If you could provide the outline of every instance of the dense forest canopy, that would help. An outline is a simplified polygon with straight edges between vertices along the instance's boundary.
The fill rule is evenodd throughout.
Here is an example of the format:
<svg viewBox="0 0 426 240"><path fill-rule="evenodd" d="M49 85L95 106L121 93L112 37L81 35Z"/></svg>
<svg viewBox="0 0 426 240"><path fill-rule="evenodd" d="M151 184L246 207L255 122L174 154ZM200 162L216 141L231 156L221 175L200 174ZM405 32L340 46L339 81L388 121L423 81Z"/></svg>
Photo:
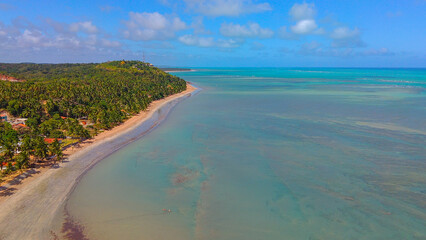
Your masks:
<svg viewBox="0 0 426 240"><path fill-rule="evenodd" d="M22 145L27 149L25 158L30 156L47 157L43 152L37 152L37 146L43 148L43 139L50 138L84 139L96 134L99 130L112 128L130 116L143 110L153 101L186 90L186 81L171 75L147 63L136 61L114 61L97 64L34 64L30 63L12 64L0 64L0 111L7 114L13 118L27 118L24 127L17 129L7 122L0 123L0 162L8 159L13 161L16 152L21 152ZM91 123L85 126L86 122Z"/></svg>
<svg viewBox="0 0 426 240"><path fill-rule="evenodd" d="M187 89L185 81L139 61L114 61L98 64L0 64L0 73L25 81L19 82L0 81L0 109L5 109L11 114L17 117L36 119L39 124L51 118L56 114L76 119L87 118L95 123L98 128L109 128L123 120L127 115L136 113L146 108L150 102Z"/></svg>

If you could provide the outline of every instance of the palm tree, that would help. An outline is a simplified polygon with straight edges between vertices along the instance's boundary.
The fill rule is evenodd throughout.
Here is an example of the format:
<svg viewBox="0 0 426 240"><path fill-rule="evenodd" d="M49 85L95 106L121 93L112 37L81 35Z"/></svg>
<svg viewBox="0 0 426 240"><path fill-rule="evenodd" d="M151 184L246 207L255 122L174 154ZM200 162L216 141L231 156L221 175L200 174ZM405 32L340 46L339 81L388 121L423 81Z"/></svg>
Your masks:
<svg viewBox="0 0 426 240"><path fill-rule="evenodd" d="M49 149L52 155L56 155L54 162L55 161L56 164L56 161L60 161L62 159L63 155L61 147L59 142L56 138L55 141L50 145Z"/></svg>
<svg viewBox="0 0 426 240"><path fill-rule="evenodd" d="M35 140L35 144L34 151L35 149L34 155L40 159L42 159L46 158L47 154L47 147L46 143L45 143L43 138L39 136Z"/></svg>
<svg viewBox="0 0 426 240"><path fill-rule="evenodd" d="M18 156L16 163L16 165L17 169L21 169L25 168L29 166L29 157L27 152L26 151L22 151Z"/></svg>
<svg viewBox="0 0 426 240"><path fill-rule="evenodd" d="M4 155L8 157L10 162L11 160L12 162L13 157L15 153L15 144L14 144L11 142L6 142L4 145L5 148Z"/></svg>
<svg viewBox="0 0 426 240"><path fill-rule="evenodd" d="M6 161L4 156L0 156L0 171L3 170L3 165L5 161Z"/></svg>
<svg viewBox="0 0 426 240"><path fill-rule="evenodd" d="M24 135L21 141L21 145L19 146L19 150L22 151L26 151L28 154L33 148L31 139L28 134Z"/></svg>

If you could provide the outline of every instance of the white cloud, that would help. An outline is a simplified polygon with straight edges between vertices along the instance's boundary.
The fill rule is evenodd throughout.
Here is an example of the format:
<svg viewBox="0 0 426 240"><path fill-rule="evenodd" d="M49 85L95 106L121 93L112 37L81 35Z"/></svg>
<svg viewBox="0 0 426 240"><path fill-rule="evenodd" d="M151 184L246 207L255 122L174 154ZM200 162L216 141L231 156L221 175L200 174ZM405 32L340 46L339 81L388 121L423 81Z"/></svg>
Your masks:
<svg viewBox="0 0 426 240"><path fill-rule="evenodd" d="M173 17L172 25L172 29L176 31L178 31L182 30L186 28L186 23L183 22L180 18L176 17L174 19Z"/></svg>
<svg viewBox="0 0 426 240"><path fill-rule="evenodd" d="M213 38L211 37L206 37L208 38L202 37L200 37L187 34L189 35L184 35L178 38L178 40L186 45L193 46L206 47L210 47L214 45L215 43Z"/></svg>
<svg viewBox="0 0 426 240"><path fill-rule="evenodd" d="M121 45L121 43L117 41L113 41L106 39L101 39L101 42L102 46L107 47L113 47L111 48L120 47Z"/></svg>
<svg viewBox="0 0 426 240"><path fill-rule="evenodd" d="M35 30L31 31L32 30L25 29L21 35L16 38L18 45L22 47L29 46L35 46L40 45L41 42L44 37L42 33L39 31Z"/></svg>
<svg viewBox="0 0 426 240"><path fill-rule="evenodd" d="M354 30L351 30L347 27L341 27L334 29L330 36L334 39L342 39L351 38L359 35L359 31L356 27Z"/></svg>
<svg viewBox="0 0 426 240"><path fill-rule="evenodd" d="M289 12L290 17L291 16L292 20L296 22L293 26L290 27L291 32L287 32L287 27L284 26L280 28L279 33L279 37L286 39L298 39L298 35L317 34L322 34L325 32L323 28L319 28L315 20L316 12L315 6L313 3L309 4L310 3L304 3L300 4L296 3L292 7Z"/></svg>
<svg viewBox="0 0 426 240"><path fill-rule="evenodd" d="M45 20L44 18L44 23L48 25L49 28L52 28L55 33L62 33L60 34L70 33L70 27L69 25L64 23L58 22L50 18L46 18Z"/></svg>
<svg viewBox="0 0 426 240"><path fill-rule="evenodd" d="M297 23L297 24L291 27L292 32L296 34L307 34L311 33L317 29L317 25L313 19L306 19L298 22Z"/></svg>
<svg viewBox="0 0 426 240"><path fill-rule="evenodd" d="M243 42L232 39L220 39L218 40L217 41L217 46L221 48L234 48L240 46L240 44Z"/></svg>
<svg viewBox="0 0 426 240"><path fill-rule="evenodd" d="M134 28L138 27L156 30L164 29L165 28L167 23L167 19L164 16L157 12L151 13L145 13L147 12L141 13L131 12L129 13L130 17L130 21L126 22L126 25L129 27Z"/></svg>
<svg viewBox="0 0 426 240"><path fill-rule="evenodd" d="M241 44L237 41L232 39L220 39L216 40L212 37L199 37L194 35L188 34L182 36L178 38L179 41L184 44L189 46L206 47L232 48L237 47Z"/></svg>
<svg viewBox="0 0 426 240"><path fill-rule="evenodd" d="M7 26L0 22L0 58L5 59L17 59L21 56L23 60L27 61L31 59L38 59L42 58L47 59L47 55L53 58L61 57L63 52L67 52L70 56L82 55L90 53L96 53L96 54L109 52L115 49L120 49L121 43L117 41L110 40L102 33L91 34L79 35L78 33L84 31L87 33L92 32L97 28L92 24L83 24L79 22L68 24L64 23L60 23L50 19L46 19L42 26L36 26L24 19L22 19ZM28 22L25 24L20 24L23 22Z"/></svg>
<svg viewBox="0 0 426 240"><path fill-rule="evenodd" d="M195 34L210 34L212 33L208 30L206 30L203 21L203 17L201 16L196 16L198 17L194 17L193 22L192 22L190 27L193 29Z"/></svg>
<svg viewBox="0 0 426 240"><path fill-rule="evenodd" d="M142 55L134 51L128 50L122 48L122 43L112 38L102 31L92 34L80 34L80 32L72 32L68 23L57 22L51 19L42 19L41 23L37 25L33 24L24 17L20 17L12 20L10 24L3 24L0 20L0 61L7 62L95 62L112 60L117 59L141 59Z"/></svg>
<svg viewBox="0 0 426 240"><path fill-rule="evenodd" d="M290 10L289 14L293 19L293 20L297 21L309 19L313 19L315 17L316 13L315 5L313 3L311 4L305 3L301 4L295 3Z"/></svg>
<svg viewBox="0 0 426 240"><path fill-rule="evenodd" d="M242 25L230 23L229 24L225 23L224 22L221 26L220 31L223 36L232 37L253 38L269 38L273 36L273 31L269 29L265 28L261 28L259 24L255 23L250 23L246 25Z"/></svg>
<svg viewBox="0 0 426 240"><path fill-rule="evenodd" d="M300 37L298 36L315 34L320 35L322 34L332 40L331 46L337 48L347 48L360 47L365 45L361 39L361 33L357 27L352 30L347 27L338 27L334 29L331 33L326 35L326 31L322 28L319 27L315 20L317 12L313 3L304 3L300 4L296 3L292 7L289 12L291 19L297 23L290 27L290 31L288 31L288 28L284 26L280 28L279 33L279 37L286 39L297 39ZM336 52L329 50L326 55L332 55L328 53L330 53L341 56L342 52ZM306 48L302 47L303 52L307 53ZM320 50L321 54L324 54L324 50ZM311 54L312 50L309 51Z"/></svg>
<svg viewBox="0 0 426 240"><path fill-rule="evenodd" d="M184 0L188 7L197 12L207 16L217 17L218 16L238 16L246 14L258 13L272 10L272 9L269 3L254 3L250 0Z"/></svg>
<svg viewBox="0 0 426 240"><path fill-rule="evenodd" d="M94 34L98 32L98 28L89 21L84 21L86 22L78 22L70 24L69 29L72 32L83 32L89 34Z"/></svg>
<svg viewBox="0 0 426 240"><path fill-rule="evenodd" d="M357 27L352 30L347 27L339 27L335 29L334 29L330 36L333 40L332 46L335 47L359 47L364 46L364 44L361 39L360 35L361 35L360 31Z"/></svg>
<svg viewBox="0 0 426 240"><path fill-rule="evenodd" d="M162 40L171 38L175 37L175 33L179 31L183 30L187 28L186 23L181 20L180 18L163 15L157 12L152 13L144 12L143 13L129 12L129 21L123 21L126 28L123 32L124 36L129 39L138 41L139 40L145 41L154 40Z"/></svg>
<svg viewBox="0 0 426 240"><path fill-rule="evenodd" d="M71 49L76 50L84 48L87 46L83 39L81 39L75 36L71 36L59 35L54 38L47 41L45 46L43 46L44 48L51 49ZM92 47L94 46L89 46Z"/></svg>

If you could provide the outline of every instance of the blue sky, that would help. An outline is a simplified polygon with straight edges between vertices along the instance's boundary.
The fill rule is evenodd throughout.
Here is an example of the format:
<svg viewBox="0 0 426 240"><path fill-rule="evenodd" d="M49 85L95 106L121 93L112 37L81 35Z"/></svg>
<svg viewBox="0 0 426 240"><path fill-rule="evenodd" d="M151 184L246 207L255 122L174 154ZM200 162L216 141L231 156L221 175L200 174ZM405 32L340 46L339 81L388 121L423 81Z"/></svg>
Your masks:
<svg viewBox="0 0 426 240"><path fill-rule="evenodd" d="M426 0L357 0L288 1L248 0L187 0L117 1L43 0L35 1L14 0L0 2L0 62L98 62L121 59L144 59L158 66L216 67L421 67L426 67Z"/></svg>

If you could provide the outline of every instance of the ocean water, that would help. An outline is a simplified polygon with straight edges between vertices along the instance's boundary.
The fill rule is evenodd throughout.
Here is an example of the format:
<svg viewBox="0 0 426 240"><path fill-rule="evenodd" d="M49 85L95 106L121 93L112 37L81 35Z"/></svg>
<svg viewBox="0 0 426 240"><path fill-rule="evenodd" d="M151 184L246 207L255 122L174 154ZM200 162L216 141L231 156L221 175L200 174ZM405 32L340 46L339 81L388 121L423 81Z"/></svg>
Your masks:
<svg viewBox="0 0 426 240"><path fill-rule="evenodd" d="M106 158L85 175L70 197L66 207L73 219L83 225L86 236L91 239L255 240L310 239L426 239L426 69L337 69L315 68L311 69L265 68L217 69L198 69L194 72L173 73L203 89L198 94L179 103L159 126L144 137L128 145Z"/></svg>

